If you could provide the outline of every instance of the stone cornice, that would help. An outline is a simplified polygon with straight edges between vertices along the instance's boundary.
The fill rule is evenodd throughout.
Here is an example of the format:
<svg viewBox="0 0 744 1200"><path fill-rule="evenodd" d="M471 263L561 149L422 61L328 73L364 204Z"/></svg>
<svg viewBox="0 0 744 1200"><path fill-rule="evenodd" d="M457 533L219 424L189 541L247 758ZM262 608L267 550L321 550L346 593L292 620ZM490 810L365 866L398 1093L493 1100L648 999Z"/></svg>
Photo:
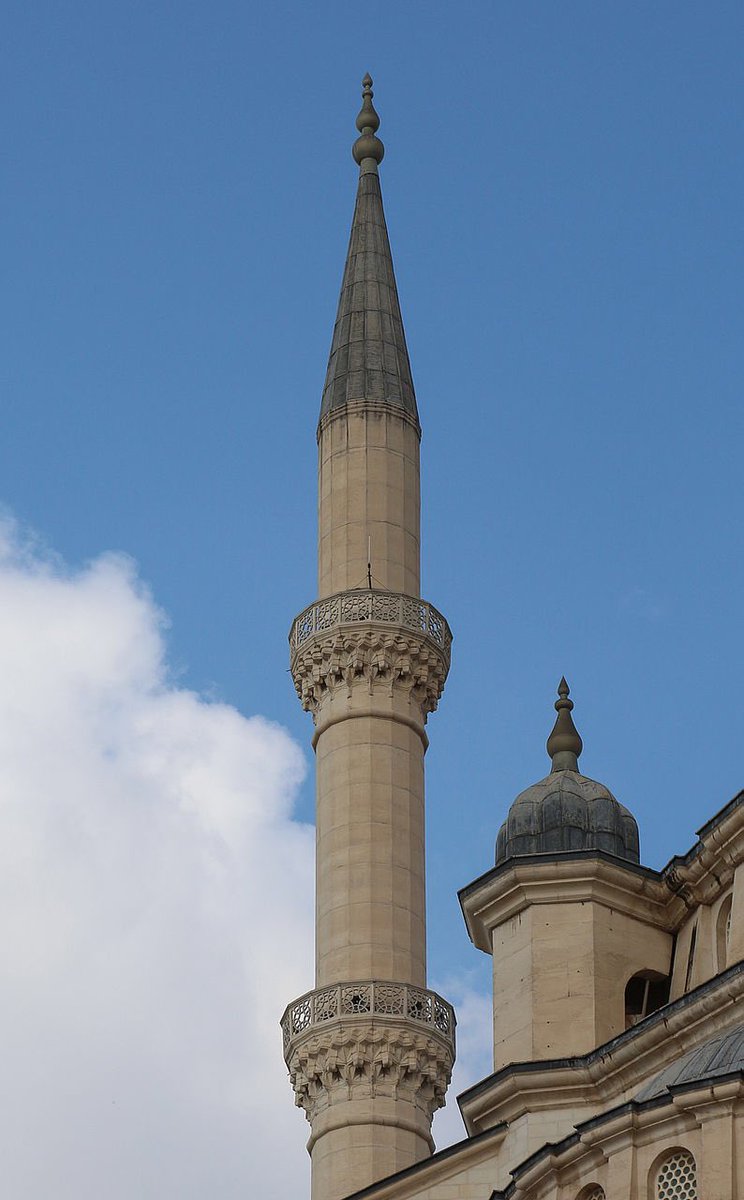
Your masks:
<svg viewBox="0 0 744 1200"><path fill-rule="evenodd" d="M741 1022L741 1003L744 998L744 961L650 1015L637 1025L586 1055L556 1060L510 1064L460 1095L458 1101L468 1133L474 1134L504 1121L512 1121L528 1112L580 1107L592 1110L635 1093L651 1078L690 1050L718 1033L727 1031Z"/></svg>
<svg viewBox="0 0 744 1200"><path fill-rule="evenodd" d="M538 855L510 858L460 891L459 897L469 935L476 946L488 954L492 952L491 931L534 904L595 902L622 912L648 924L668 930L674 927L674 917L670 910L671 896L661 874L602 852L565 852L548 855Z"/></svg>
<svg viewBox="0 0 744 1200"><path fill-rule="evenodd" d="M677 1136L683 1131L696 1130L708 1120L722 1113L731 1114L740 1112L744 1098L744 1079L741 1072L731 1076L672 1089L671 1095L643 1102L632 1101L612 1109L595 1118L578 1124L573 1132L559 1142L544 1145L512 1171L512 1180L504 1190L493 1190L489 1200L517 1200L528 1197L533 1200L556 1196L555 1188L569 1166L575 1176L582 1163L593 1167L606 1162L622 1146L647 1144L649 1140L664 1136L664 1130L673 1129Z"/></svg>
<svg viewBox="0 0 744 1200"><path fill-rule="evenodd" d="M420 441L422 434L421 426L417 418L400 406L383 401L360 398L347 400L345 404L336 406L327 411L319 420L316 435L318 442L327 428L336 420L347 420L351 416L363 415L382 416L391 416L397 418L413 427Z"/></svg>
<svg viewBox="0 0 744 1200"><path fill-rule="evenodd" d="M688 908L712 903L730 886L735 868L744 860L744 792L740 792L718 813L698 831L698 841L685 855L672 858L662 873L671 891L681 898Z"/></svg>

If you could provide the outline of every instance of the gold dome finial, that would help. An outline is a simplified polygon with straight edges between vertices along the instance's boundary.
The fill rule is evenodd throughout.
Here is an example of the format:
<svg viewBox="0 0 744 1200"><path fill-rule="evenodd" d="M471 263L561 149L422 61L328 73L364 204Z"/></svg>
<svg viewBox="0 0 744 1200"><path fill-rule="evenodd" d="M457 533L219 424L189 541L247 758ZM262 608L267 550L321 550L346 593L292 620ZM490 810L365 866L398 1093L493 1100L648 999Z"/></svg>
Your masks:
<svg viewBox="0 0 744 1200"><path fill-rule="evenodd" d="M362 167L366 159L369 163L368 170L377 171L377 165L382 161L384 154L384 146L380 139L375 135L380 123L380 119L372 103L373 93L371 76L367 72L362 82L362 106L356 120L356 126L361 135L353 145L352 152L355 161Z"/></svg>
<svg viewBox="0 0 744 1200"><path fill-rule="evenodd" d="M575 704L569 698L570 690L565 677L562 677L557 689L559 698L554 705L558 715L553 729L547 741L547 750L552 760L551 772L566 770L578 772L578 760L583 748L582 740L574 724L571 714Z"/></svg>

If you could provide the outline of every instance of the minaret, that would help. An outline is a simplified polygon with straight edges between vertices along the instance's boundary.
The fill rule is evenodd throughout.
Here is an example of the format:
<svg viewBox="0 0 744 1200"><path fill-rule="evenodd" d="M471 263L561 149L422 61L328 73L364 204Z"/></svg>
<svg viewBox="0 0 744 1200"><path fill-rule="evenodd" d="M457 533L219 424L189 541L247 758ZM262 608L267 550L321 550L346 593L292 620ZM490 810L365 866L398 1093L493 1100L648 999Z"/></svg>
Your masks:
<svg viewBox="0 0 744 1200"><path fill-rule="evenodd" d="M291 673L304 708L312 713L315 729L317 817L315 990L289 1005L282 1020L285 1056L297 1099L311 1125L312 1200L336 1200L426 1157L433 1149L430 1121L443 1102L454 1059L454 1014L450 1005L426 988L424 773L427 715L436 708L448 672L451 634L445 618L420 597L420 428L377 172L385 150L378 137L371 78L366 75L353 155L359 167L358 191L319 421L319 599L296 618L290 633Z"/></svg>

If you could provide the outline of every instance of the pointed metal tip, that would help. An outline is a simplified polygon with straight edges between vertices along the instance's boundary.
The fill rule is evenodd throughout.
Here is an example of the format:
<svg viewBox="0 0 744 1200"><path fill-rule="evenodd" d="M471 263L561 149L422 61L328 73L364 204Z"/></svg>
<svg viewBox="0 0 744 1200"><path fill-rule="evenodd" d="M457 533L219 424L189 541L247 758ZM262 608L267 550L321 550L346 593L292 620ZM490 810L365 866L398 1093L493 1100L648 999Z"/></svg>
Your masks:
<svg viewBox="0 0 744 1200"><path fill-rule="evenodd" d="M557 712L556 722L547 742L547 751L552 760L551 771L570 770L578 772L578 760L583 748L582 740L574 724L571 713L574 707L573 701L569 699L569 688L564 675L558 686L559 699L553 704Z"/></svg>
<svg viewBox="0 0 744 1200"><path fill-rule="evenodd" d="M359 131L360 136L353 145L352 152L354 159L360 167L365 163L364 171L370 171L375 172L384 155L384 148L383 144L376 134L380 124L380 119L373 105L372 78L368 72L363 78L362 105L356 119L356 126Z"/></svg>

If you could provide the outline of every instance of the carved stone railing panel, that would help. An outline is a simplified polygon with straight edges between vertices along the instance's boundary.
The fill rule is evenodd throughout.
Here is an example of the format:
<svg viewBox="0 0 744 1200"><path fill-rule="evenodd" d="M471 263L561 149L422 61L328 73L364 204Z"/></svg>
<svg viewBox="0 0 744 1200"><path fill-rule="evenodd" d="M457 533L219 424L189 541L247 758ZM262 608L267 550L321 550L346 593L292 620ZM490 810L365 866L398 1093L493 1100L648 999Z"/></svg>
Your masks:
<svg viewBox="0 0 744 1200"><path fill-rule="evenodd" d="M454 1051L456 1018L452 1006L435 992L405 984L374 981L365 981L340 984L307 993L288 1006L281 1021L285 1051L297 1037L331 1021L361 1016L404 1017L418 1026L432 1028L448 1042Z"/></svg>
<svg viewBox="0 0 744 1200"><path fill-rule="evenodd" d="M424 634L448 653L453 638L446 619L429 602L402 594L374 589L344 592L315 602L302 612L293 622L289 637L292 655L314 634L325 632L338 625L372 622L401 626Z"/></svg>

